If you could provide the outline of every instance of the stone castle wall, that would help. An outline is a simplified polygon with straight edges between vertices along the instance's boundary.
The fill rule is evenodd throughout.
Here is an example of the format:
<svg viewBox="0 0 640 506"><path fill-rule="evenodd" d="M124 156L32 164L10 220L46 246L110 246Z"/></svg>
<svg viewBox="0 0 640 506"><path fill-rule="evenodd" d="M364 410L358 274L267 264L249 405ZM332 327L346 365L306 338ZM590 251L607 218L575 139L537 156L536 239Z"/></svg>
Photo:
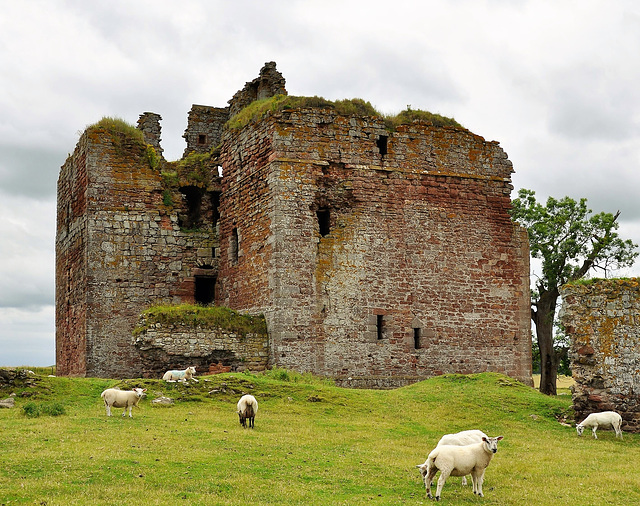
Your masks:
<svg viewBox="0 0 640 506"><path fill-rule="evenodd" d="M240 358L262 368L252 351L235 349L232 340L215 341L214 334L160 329L135 345L132 333L142 311L152 305L197 302L225 306L246 313L265 315L269 336L266 342L270 364L344 379L350 386L394 387L443 373L501 372L531 384L531 352L529 302L529 255L526 231L511 222L509 215L512 166L501 147L465 130L417 123L388 131L380 118L338 115L331 109L288 109L236 129L222 128L219 150L212 151L227 109L193 106L186 135L189 153L200 152L175 163L150 157L148 145L160 147L159 116L146 112L139 122L146 142L98 128L88 128L62 169L58 185L58 228L56 240L56 333L58 373L108 377L152 374L169 367L185 368L190 360L219 361L221 367L241 367ZM229 114L256 99L286 92L282 76L271 62L229 102ZM196 357L187 342L199 349Z"/></svg>
<svg viewBox="0 0 640 506"><path fill-rule="evenodd" d="M623 430L636 432L640 431L640 278L630 279L595 280L586 284L572 284L564 286L561 293L563 301L561 317L567 334L571 339L570 356L572 372L575 383L573 390L573 402L577 421L583 420L591 412L610 410L618 411L623 416Z"/></svg>
<svg viewBox="0 0 640 506"><path fill-rule="evenodd" d="M189 326L178 324L156 324L137 335L134 340L134 346L139 350L143 377L161 377L167 369L181 369L194 365L198 373L209 371L212 364L224 364L228 370L236 372L265 370L269 364L269 348L268 335L251 333L244 335L219 328L210 328L202 326Z"/></svg>
<svg viewBox="0 0 640 506"><path fill-rule="evenodd" d="M209 232L183 232L179 226L181 206L165 205L161 171L150 166L145 144L121 134L113 134L103 129L93 127L83 134L76 149L62 168L58 184L58 226L56 240L56 360L58 373L64 375L103 376L137 376L140 372L138 352L132 345L132 332L142 311L151 305L194 301L195 272L202 264L211 265L218 238Z"/></svg>
<svg viewBox="0 0 640 506"><path fill-rule="evenodd" d="M525 231L514 225L508 216L511 164L500 147L466 131L415 124L389 133L381 122L371 118L339 117L330 109L289 111L229 134L223 140L222 161L224 168L221 216L220 304L265 313L270 331L273 360L277 365L333 376L371 377L381 375L418 379L444 373L501 372L531 384L528 243Z"/></svg>

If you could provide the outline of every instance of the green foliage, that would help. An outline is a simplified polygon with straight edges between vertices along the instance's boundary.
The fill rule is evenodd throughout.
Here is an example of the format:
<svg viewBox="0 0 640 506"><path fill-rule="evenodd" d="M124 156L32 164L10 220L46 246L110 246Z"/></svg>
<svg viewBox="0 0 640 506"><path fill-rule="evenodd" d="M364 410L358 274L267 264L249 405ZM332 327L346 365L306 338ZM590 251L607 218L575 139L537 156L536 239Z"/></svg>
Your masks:
<svg viewBox="0 0 640 506"><path fill-rule="evenodd" d="M542 273L531 296L532 318L536 326L537 344L540 355L541 373L540 391L555 395L555 377L558 365L566 358L566 344L561 344L558 337L554 340L553 332L557 300L560 295L560 287L568 282L583 278L593 269L602 270L606 275L610 270L632 265L638 255L637 246L629 240L623 240L617 235L619 213L614 214L603 212L593 215L584 198L577 201L568 197L559 200L549 196L545 205L538 203L532 190L521 189L517 198L512 201L511 217L524 226L528 232L531 256L542 260Z"/></svg>
<svg viewBox="0 0 640 506"><path fill-rule="evenodd" d="M532 257L542 259L542 276L539 281L539 286L544 290L549 290L585 276L590 269L597 269L606 273L612 269L631 266L638 256L637 247L631 240L622 240L615 231L618 229L617 214L602 212L594 215L587 205L585 197L577 201L566 196L559 200L549 196L544 206L536 201L535 192L527 189L520 189L518 198L513 200L511 214L513 219L526 227L528 232Z"/></svg>
<svg viewBox="0 0 640 506"><path fill-rule="evenodd" d="M570 413L571 397L550 398L510 378L495 374L441 376L400 389L387 391L342 389L328 384L280 381L265 373L231 373L199 377L199 384L169 384L158 379L42 378L32 396L68 405L68 417L27 418L15 410L1 410L3 464L0 473L0 503L99 504L138 503L143 496L155 504L191 503L225 505L248 504L347 504L351 505L428 504L416 464L422 463L443 433L478 427L489 434L505 436L485 475L483 500L474 496L470 486L462 487L459 478L449 477L442 493L447 504L553 505L562 504L637 504L640 500L637 478L640 434L625 434L622 442L610 431L598 431L599 439L577 436L575 429L557 423ZM148 395L130 417L107 416L99 392L114 385L124 389L144 385ZM250 391L260 403L254 430L241 428L235 410L239 396ZM171 408L153 406L152 400L163 395L176 400ZM584 486L597 475L607 487Z"/></svg>
<svg viewBox="0 0 640 506"><path fill-rule="evenodd" d="M438 114L420 110L415 110L408 107L407 109L394 116L387 116L385 119L387 126L390 130L396 129L399 125L412 123L418 121L429 124L434 126L445 127L463 128L459 123L452 118L449 118Z"/></svg>
<svg viewBox="0 0 640 506"><path fill-rule="evenodd" d="M87 130L102 129L112 134L112 136L122 135L130 138L140 143L144 143L144 137L143 132L121 118L115 117L103 117L100 121L87 127Z"/></svg>
<svg viewBox="0 0 640 506"><path fill-rule="evenodd" d="M163 199L163 205L170 207L172 207L174 203L173 200L172 195L170 190L165 188L163 191L162 195Z"/></svg>
<svg viewBox="0 0 640 506"><path fill-rule="evenodd" d="M341 100L333 102L320 97L299 97L287 95L277 95L272 97L255 101L231 118L227 124L229 128L237 129L251 122L259 120L268 113L297 108L330 108L335 110L338 114L346 116L353 115L378 117L382 119L389 130L393 130L402 124L408 124L416 121L420 121L436 126L446 126L462 128L460 124L453 119L425 111L414 110L409 107L397 115L384 115L375 109L370 102L358 98Z"/></svg>
<svg viewBox="0 0 640 506"><path fill-rule="evenodd" d="M225 307L208 307L186 304L171 306L153 306L143 312L147 327L137 326L134 330L134 336L145 330L150 326L156 323L165 324L175 324L179 323L190 326L212 327L225 329L241 335L252 333L260 333L265 334L267 330L264 316L243 314Z"/></svg>
<svg viewBox="0 0 640 506"><path fill-rule="evenodd" d="M36 418L42 415L46 415L55 417L67 414L63 405L57 402L51 403L41 403L29 402L23 406L23 411L24 415L30 418Z"/></svg>
<svg viewBox="0 0 640 506"><path fill-rule="evenodd" d="M202 153L192 152L176 163L177 171L181 185L202 186L202 184L207 182L211 173L211 164L213 158L211 153Z"/></svg>
<svg viewBox="0 0 640 506"><path fill-rule="evenodd" d="M152 169L158 169L159 167L161 158L158 155L154 147L150 145L146 145L146 154L149 164Z"/></svg>

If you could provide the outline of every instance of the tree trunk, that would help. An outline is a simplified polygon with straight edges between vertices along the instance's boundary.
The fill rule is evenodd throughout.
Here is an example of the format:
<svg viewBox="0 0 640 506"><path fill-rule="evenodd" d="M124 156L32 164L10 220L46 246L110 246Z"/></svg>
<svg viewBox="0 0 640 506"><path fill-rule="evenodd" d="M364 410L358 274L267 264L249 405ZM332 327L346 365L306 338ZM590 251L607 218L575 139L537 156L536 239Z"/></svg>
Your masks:
<svg viewBox="0 0 640 506"><path fill-rule="evenodd" d="M557 395L556 387L559 358L555 352L553 340L553 330L557 299L559 296L558 289L541 292L537 305L537 311L531 316L536 326L536 333L540 354L541 377L539 391L548 395Z"/></svg>

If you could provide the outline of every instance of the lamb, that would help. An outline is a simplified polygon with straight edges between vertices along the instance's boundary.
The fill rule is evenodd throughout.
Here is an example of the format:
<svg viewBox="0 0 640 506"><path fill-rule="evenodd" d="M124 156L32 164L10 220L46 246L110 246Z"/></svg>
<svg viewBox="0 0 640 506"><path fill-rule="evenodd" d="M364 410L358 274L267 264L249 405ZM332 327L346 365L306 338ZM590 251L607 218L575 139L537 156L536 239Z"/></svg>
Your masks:
<svg viewBox="0 0 640 506"><path fill-rule="evenodd" d="M462 446L482 442L482 437L488 437L486 434L479 430L466 430L451 434L447 434L443 436L438 443L437 446L447 445ZM462 485L466 487L467 483L466 476L462 476Z"/></svg>
<svg viewBox="0 0 640 506"><path fill-rule="evenodd" d="M439 446L432 450L424 464L418 466L423 477L428 498L432 498L431 491L431 485L436 473L440 471L440 476L437 483L436 500L440 500L442 489L446 480L450 476L464 476L471 473L474 494L483 497L482 488L485 470L497 450L498 441L502 440L503 436L496 437L483 437L481 443L464 446L445 445Z"/></svg>
<svg viewBox="0 0 640 506"><path fill-rule="evenodd" d="M237 411L239 416L239 420L241 425L246 428L247 426L247 418L249 428L254 428L254 419L256 414L258 410L258 405L257 401L254 396L247 394L242 396L238 402L237 407Z"/></svg>
<svg viewBox="0 0 640 506"><path fill-rule="evenodd" d="M586 427L592 429L593 438L597 439L596 431L599 427L606 428L614 428L617 437L623 438L621 427L622 423L622 419L621 415L613 411L592 413L585 418L582 422L576 425L577 433L580 437Z"/></svg>
<svg viewBox="0 0 640 506"><path fill-rule="evenodd" d="M102 392L101 396L105 404L107 416L111 416L111 407L119 408L124 406L124 410L122 416L126 415L127 408L129 408L129 417L132 417L132 407L134 406L138 407L139 400L142 398L147 389L135 388L129 391L125 391L113 388L109 388Z"/></svg>
<svg viewBox="0 0 640 506"><path fill-rule="evenodd" d="M184 370L170 370L165 373L162 378L163 380L171 382L180 381L185 382L188 380L192 380L198 383L198 380L194 378L197 369L193 366L189 366Z"/></svg>

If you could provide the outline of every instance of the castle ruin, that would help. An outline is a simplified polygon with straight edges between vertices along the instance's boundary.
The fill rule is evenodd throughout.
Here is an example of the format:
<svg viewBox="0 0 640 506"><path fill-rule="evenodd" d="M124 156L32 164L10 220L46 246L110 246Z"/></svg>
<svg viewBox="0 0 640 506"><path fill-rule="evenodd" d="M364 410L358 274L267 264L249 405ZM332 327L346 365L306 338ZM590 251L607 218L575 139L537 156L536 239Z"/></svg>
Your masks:
<svg viewBox="0 0 640 506"><path fill-rule="evenodd" d="M640 342L640 278L625 279L604 279L570 283L562 287L561 293L563 301L561 317L567 334L571 339L569 355L574 383L572 389L573 405L577 421L581 421L590 413L611 410L619 412L623 419L623 431L640 432Z"/></svg>
<svg viewBox="0 0 640 506"><path fill-rule="evenodd" d="M217 364L239 371L243 362L228 340L243 338L230 335L208 347L196 342L198 353L165 355L152 367L132 334L142 311L153 305L188 303L223 306L248 314L264 316L267 328L265 364L336 378L342 384L357 387L395 387L444 373L501 372L531 385L531 350L528 233L509 218L512 164L500 146L462 128L416 122L389 129L380 116L345 115L325 106L283 108L237 126L228 121L256 100L287 94L284 80L272 61L222 108L196 105L189 112L184 158L172 163L162 157L159 114L144 113L138 123L144 140L99 127L88 128L59 172L56 249L56 357L58 374L106 377L149 376L166 367ZM206 329L187 339L207 341Z"/></svg>

